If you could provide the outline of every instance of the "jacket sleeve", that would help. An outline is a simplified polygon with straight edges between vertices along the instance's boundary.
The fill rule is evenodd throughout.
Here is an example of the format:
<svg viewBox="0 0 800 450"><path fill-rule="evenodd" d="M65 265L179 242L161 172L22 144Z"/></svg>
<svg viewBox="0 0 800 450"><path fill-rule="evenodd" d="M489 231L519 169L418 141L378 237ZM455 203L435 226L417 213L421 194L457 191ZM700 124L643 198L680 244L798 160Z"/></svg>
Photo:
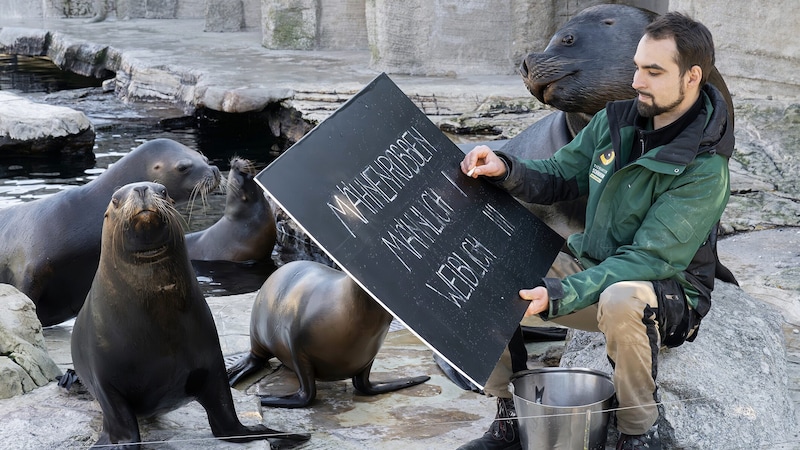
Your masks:
<svg viewBox="0 0 800 450"><path fill-rule="evenodd" d="M507 176L501 179L490 180L518 199L528 203L549 204L559 201L572 200L586 194L588 189L588 172L597 143L595 137L595 128L608 128L604 120L599 120L598 116L606 117L604 110L595 115L588 125L569 143L560 149L551 158L542 160L521 159L501 151L496 152L506 163L508 167Z"/></svg>
<svg viewBox="0 0 800 450"><path fill-rule="evenodd" d="M705 154L691 164L682 175L676 177L669 189L657 198L646 214L631 244L620 246L613 255L600 262L584 261L589 267L585 270L567 277L557 286L548 289L551 299L549 311L541 315L545 319L567 314L598 302L600 294L608 287L617 282L667 279L676 277L686 286L683 273L723 213L730 191L727 163L722 156ZM546 280L545 286L550 286Z"/></svg>

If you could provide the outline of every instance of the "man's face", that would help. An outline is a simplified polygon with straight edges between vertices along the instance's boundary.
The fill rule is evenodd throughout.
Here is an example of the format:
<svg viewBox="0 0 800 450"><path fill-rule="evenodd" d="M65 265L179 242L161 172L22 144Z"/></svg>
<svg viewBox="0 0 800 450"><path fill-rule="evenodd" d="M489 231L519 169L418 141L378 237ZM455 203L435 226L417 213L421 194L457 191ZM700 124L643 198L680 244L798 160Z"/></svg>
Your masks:
<svg viewBox="0 0 800 450"><path fill-rule="evenodd" d="M632 86L638 93L638 110L640 115L647 117L653 117L675 111L685 99L685 80L680 74L679 67L676 62L677 50L675 43L672 38L657 40L644 36L639 42L634 59L636 69L633 80Z"/></svg>

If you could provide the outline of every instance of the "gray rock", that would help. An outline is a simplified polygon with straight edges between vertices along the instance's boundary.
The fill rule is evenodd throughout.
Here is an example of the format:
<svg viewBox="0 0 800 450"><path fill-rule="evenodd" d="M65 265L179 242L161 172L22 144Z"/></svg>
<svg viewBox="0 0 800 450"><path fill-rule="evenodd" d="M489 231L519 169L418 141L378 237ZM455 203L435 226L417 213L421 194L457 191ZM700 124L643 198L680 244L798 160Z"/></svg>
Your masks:
<svg viewBox="0 0 800 450"><path fill-rule="evenodd" d="M717 281L710 312L703 321L696 341L671 349L661 349L657 382L663 407L658 429L665 448L774 448L779 443L791 440L786 431L795 429L795 411L787 386L787 366L785 344L781 327L783 320L777 311L750 296L734 285ZM603 334L576 331L561 360L562 367L588 367L608 373L613 372L606 356Z"/></svg>
<svg viewBox="0 0 800 450"><path fill-rule="evenodd" d="M205 19L205 26L204 31L209 32L237 32L242 30L245 26L244 7L242 0L207 0L206 4Z"/></svg>
<svg viewBox="0 0 800 450"><path fill-rule="evenodd" d="M176 18L177 8L177 0L145 0L145 19L172 19Z"/></svg>
<svg viewBox="0 0 800 450"><path fill-rule="evenodd" d="M94 128L90 121L82 112L65 107L36 103L24 98L4 91L0 91L0 155L6 156L27 155L40 155L52 153L92 155L95 136Z"/></svg>
<svg viewBox="0 0 800 450"><path fill-rule="evenodd" d="M0 398L7 398L24 393L45 385L62 373L47 352L42 332L42 327L36 315L35 306L31 300L12 286L0 283Z"/></svg>

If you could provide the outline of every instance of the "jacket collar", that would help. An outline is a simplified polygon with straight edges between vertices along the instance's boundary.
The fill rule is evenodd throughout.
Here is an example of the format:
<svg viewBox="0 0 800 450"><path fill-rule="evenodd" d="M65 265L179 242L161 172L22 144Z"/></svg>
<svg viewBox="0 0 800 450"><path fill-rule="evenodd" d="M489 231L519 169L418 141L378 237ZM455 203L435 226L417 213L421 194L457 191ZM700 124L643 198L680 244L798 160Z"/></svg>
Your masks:
<svg viewBox="0 0 800 450"><path fill-rule="evenodd" d="M693 121L687 125L686 129L670 143L657 149L654 157L656 161L685 166L689 164L698 154L706 152L715 153L728 157L732 156L734 144L733 127L728 125L728 109L724 98L717 88L707 83L701 90L702 106L701 111ZM617 153L621 155L621 139L620 130L627 127L634 127L638 113L636 106L637 99L609 102L606 107L613 146Z"/></svg>

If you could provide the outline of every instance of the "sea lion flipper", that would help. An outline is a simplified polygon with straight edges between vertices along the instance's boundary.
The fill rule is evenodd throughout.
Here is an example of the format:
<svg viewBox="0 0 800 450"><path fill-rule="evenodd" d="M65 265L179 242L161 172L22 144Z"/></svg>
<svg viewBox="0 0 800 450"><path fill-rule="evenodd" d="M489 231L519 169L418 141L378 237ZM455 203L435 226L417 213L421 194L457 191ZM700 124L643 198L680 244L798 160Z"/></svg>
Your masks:
<svg viewBox="0 0 800 450"><path fill-rule="evenodd" d="M374 383L370 382L369 377L371 370L372 362L364 370L352 377L352 382L355 389L361 393L367 395L374 395L386 393L413 386L423 383L429 380L430 376L422 376L400 379L379 383Z"/></svg>
<svg viewBox="0 0 800 450"><path fill-rule="evenodd" d="M295 368L294 372L297 377L299 384L298 390L293 394L286 396L261 396L261 402L262 406L269 406L291 408L299 408L308 406L316 398L316 389L315 374L313 365L310 361L300 359L299 352L295 351L292 354L292 361Z"/></svg>
<svg viewBox="0 0 800 450"><path fill-rule="evenodd" d="M229 367L226 370L230 386L233 386L246 376L261 368L266 364L268 360L260 357L251 352L243 356L236 361Z"/></svg>
<svg viewBox="0 0 800 450"><path fill-rule="evenodd" d="M100 446L112 444L122 444L137 443L141 441L138 420L134 411L122 397L101 388L94 395L100 405L103 412L103 429L98 440L95 445Z"/></svg>

